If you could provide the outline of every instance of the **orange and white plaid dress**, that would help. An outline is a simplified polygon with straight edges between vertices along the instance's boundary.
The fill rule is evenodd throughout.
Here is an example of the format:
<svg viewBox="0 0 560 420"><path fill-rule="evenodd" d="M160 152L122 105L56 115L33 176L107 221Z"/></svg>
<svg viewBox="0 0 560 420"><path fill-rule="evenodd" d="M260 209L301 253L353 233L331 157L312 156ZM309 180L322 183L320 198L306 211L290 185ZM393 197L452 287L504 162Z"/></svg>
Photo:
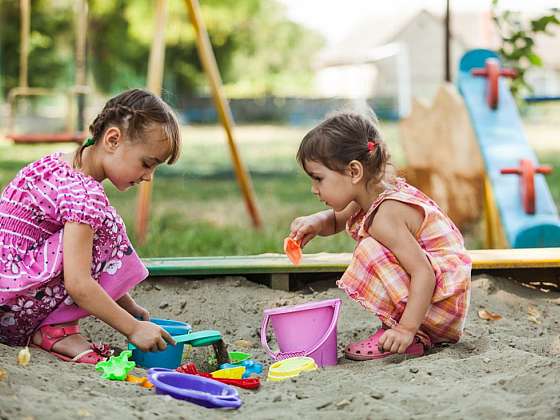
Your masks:
<svg viewBox="0 0 560 420"><path fill-rule="evenodd" d="M471 260L464 246L463 237L455 225L430 198L398 177L394 187L382 193L367 212L360 210L347 221L347 231L357 242L351 263L337 284L341 288L353 299L378 316L385 325L391 327L397 324L404 311L407 302L411 279L392 252L368 234L368 230L378 207L384 200L395 200L422 208L425 215L424 220L416 235L419 244L426 254L434 270L436 283L431 305L417 335L424 344L447 342L457 342L461 337L470 300Z"/></svg>

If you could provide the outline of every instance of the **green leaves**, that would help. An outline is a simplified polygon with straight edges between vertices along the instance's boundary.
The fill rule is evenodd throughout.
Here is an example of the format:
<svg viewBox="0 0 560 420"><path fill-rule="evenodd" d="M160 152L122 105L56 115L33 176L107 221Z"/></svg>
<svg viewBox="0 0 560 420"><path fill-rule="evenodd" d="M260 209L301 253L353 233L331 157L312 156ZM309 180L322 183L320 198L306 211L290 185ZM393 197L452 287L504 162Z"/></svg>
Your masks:
<svg viewBox="0 0 560 420"><path fill-rule="evenodd" d="M532 65L542 67L543 63L542 59L538 55L533 53L529 53L527 56Z"/></svg>
<svg viewBox="0 0 560 420"><path fill-rule="evenodd" d="M526 80L525 77L526 72L533 67L543 67L543 59L535 52L535 38L540 34L553 35L549 30L551 26L560 25L560 9L555 8L549 9L545 15L528 21L524 21L519 13L508 10L502 11L498 10L499 0L492 0L493 16L493 20L502 40L502 45L499 51L506 64L516 70L518 75L511 83L511 89L514 96L519 100L526 94L533 90Z"/></svg>
<svg viewBox="0 0 560 420"><path fill-rule="evenodd" d="M547 33L547 27L549 24L553 24L560 25L560 21L558 17L554 14L546 16L543 16L530 22L532 31L535 32L543 32ZM556 9L556 14L558 11ZM554 9L551 10L554 11Z"/></svg>
<svg viewBox="0 0 560 420"><path fill-rule="evenodd" d="M265 93L287 94L286 87L301 93L311 86L311 58L323 42L321 37L300 25L288 20L285 9L277 0L200 0L201 11L214 51L227 94L238 96L254 96ZM145 86L149 53L154 30L154 0L89 0L87 67L97 91L109 94L134 86ZM36 0L32 1L29 67L29 86L69 88L74 82L74 45L75 41L74 12L71 1ZM175 106L187 97L207 92L208 83L201 66L195 44L195 35L184 1L169 1L168 6L168 18L166 28L166 41L164 91L173 92ZM0 83L4 95L18 84L19 55L19 1L3 1L0 10Z"/></svg>

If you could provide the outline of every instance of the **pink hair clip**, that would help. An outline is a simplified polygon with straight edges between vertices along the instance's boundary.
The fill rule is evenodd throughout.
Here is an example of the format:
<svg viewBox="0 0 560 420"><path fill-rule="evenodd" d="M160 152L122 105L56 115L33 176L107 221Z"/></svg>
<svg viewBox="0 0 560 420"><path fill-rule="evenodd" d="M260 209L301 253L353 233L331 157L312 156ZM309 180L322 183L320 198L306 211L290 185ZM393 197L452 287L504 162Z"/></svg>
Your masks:
<svg viewBox="0 0 560 420"><path fill-rule="evenodd" d="M378 143L373 140L368 140L368 146L367 144L368 150L370 152L376 148L377 144Z"/></svg>

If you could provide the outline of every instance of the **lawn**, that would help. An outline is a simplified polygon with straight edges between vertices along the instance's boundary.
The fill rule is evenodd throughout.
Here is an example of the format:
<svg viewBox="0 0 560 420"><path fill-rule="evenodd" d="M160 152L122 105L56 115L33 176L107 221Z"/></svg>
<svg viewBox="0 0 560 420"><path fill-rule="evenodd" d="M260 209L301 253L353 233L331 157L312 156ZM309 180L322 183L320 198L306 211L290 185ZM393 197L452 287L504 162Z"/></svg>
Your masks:
<svg viewBox="0 0 560 420"><path fill-rule="evenodd" d="M252 179L264 225L261 230L253 230L231 168L229 154L222 129L218 126L188 126L183 128L184 152L178 164L159 168L154 183L152 214L147 244L136 248L142 257L232 255L247 255L282 251L282 242L289 230L290 221L295 217L325 208L311 193L309 180L296 164L294 157L300 140L309 127L297 127L252 125L237 127L236 133L241 154L252 175ZM4 185L27 163L55 150L72 150L72 145L16 146L0 141L0 186ZM131 238L134 243L134 219L136 212L136 189L121 194L106 182L106 190L112 203L118 210L126 222ZM305 252L350 252L354 241L342 234L329 238L318 238L307 247ZM403 158L398 142L398 131L395 124L385 123L382 127L396 164L403 164ZM560 150L543 148L539 155L542 162L560 166ZM560 173L553 173L548 179L555 201L560 204ZM479 247L482 243L473 231L466 234L469 247Z"/></svg>

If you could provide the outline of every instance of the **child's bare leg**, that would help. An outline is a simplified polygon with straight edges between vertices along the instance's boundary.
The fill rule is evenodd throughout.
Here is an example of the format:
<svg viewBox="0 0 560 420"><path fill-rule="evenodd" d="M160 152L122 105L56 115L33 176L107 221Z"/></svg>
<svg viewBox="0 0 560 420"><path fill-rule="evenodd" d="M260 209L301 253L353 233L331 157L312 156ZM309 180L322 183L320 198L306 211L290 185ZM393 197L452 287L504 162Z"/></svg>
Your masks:
<svg viewBox="0 0 560 420"><path fill-rule="evenodd" d="M80 334L72 334L56 342L53 346L52 350L66 356L73 357L89 349L90 348L90 344L85 337ZM35 345L40 345L42 341L41 333L38 329L34 334L32 340ZM78 320L72 322L50 325L53 327L60 327L73 326L78 324Z"/></svg>

